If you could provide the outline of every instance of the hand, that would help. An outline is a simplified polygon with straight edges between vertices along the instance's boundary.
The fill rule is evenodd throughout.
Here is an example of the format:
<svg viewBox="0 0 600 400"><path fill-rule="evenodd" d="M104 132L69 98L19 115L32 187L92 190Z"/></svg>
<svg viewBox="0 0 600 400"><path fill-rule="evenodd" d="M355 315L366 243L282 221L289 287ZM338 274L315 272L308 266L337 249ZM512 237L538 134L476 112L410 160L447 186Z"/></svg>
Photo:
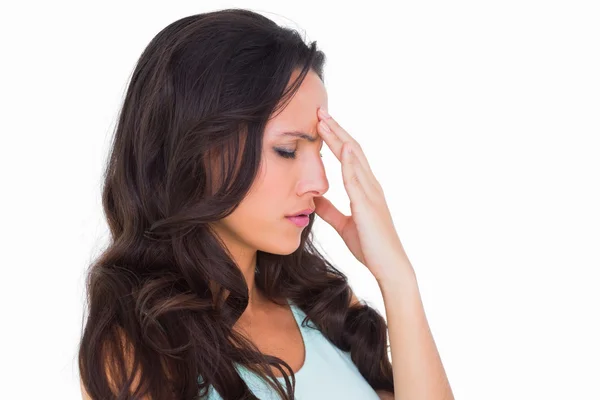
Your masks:
<svg viewBox="0 0 600 400"><path fill-rule="evenodd" d="M319 109L319 117L318 132L337 158L341 161L344 186L350 198L351 215L347 216L341 213L329 200L322 196L315 198L315 212L336 230L352 253L362 264L366 266L377 279L387 274L390 270L399 266L393 265L401 257L405 257L404 250L396 231L384 196L383 189L373 174L360 145L333 119L323 109Z"/></svg>

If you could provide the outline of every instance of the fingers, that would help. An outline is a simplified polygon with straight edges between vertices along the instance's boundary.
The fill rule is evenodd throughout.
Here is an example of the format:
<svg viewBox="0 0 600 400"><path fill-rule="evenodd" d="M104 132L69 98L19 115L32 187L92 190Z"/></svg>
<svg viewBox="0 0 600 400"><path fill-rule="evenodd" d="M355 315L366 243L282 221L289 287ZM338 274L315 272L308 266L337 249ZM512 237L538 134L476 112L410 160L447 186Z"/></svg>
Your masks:
<svg viewBox="0 0 600 400"><path fill-rule="evenodd" d="M323 196L315 198L316 211L319 216L330 225L341 235L349 217L345 215L336 208L331 201Z"/></svg>
<svg viewBox="0 0 600 400"><path fill-rule="evenodd" d="M352 146L347 144L343 146L342 157L342 172L344 185L350 196L351 200L360 201L364 201L369 200L376 189L372 184L370 180L355 154Z"/></svg>
<svg viewBox="0 0 600 400"><path fill-rule="evenodd" d="M320 134L321 132L324 140L332 150L340 162L341 160L341 147L344 143L348 142L352 144L358 158L365 169L370 173L372 172L362 149L356 140L349 135L336 121L327 114L327 116L323 113L324 109L319 109L319 114L320 122L318 123ZM328 143L328 138L332 143Z"/></svg>
<svg viewBox="0 0 600 400"><path fill-rule="evenodd" d="M337 158L342 162L342 148L345 143L353 149L353 152L364 173L358 173L363 176L362 182L364 183L365 189L375 190L382 194L383 192L381 186L375 177L366 158L362 149L356 140L351 137L338 123L329 116L324 114L323 109L319 109L319 116L321 119L318 125L318 132Z"/></svg>

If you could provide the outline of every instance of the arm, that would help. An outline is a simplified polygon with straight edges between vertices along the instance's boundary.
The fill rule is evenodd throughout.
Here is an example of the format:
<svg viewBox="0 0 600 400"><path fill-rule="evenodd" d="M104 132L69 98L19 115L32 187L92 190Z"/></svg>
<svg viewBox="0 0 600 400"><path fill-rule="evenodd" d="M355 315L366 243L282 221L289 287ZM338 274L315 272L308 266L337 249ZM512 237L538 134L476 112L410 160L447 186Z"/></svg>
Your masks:
<svg viewBox="0 0 600 400"><path fill-rule="evenodd" d="M407 258L403 256L397 259L393 270L377 280L383 295L386 312L392 357L394 386L396 399L427 400L455 400L426 318L418 287L415 273Z"/></svg>

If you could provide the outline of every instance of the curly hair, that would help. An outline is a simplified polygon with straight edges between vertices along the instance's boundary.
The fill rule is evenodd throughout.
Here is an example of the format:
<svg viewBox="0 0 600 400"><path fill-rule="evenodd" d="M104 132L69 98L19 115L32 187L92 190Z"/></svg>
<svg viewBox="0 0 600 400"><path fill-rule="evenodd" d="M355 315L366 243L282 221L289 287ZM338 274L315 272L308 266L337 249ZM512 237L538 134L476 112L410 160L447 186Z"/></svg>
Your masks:
<svg viewBox="0 0 600 400"><path fill-rule="evenodd" d="M118 118L103 179L102 206L110 231L110 243L88 267L86 282L87 317L79 346L78 361L82 386L94 399L197 399L207 395L210 385L225 399L257 399L234 367L237 362L266 380L283 399L294 399L295 376L289 365L277 357L264 355L249 341L231 328L248 306L248 288L244 276L209 224L232 214L247 193L256 177L261 158L263 134L269 116L286 105L311 69L323 80L324 54L313 41L308 46L296 30L280 26L256 12L242 9L226 9L186 17L169 24L153 38L141 55L132 74ZM361 374L374 389L393 392L392 367L387 355L387 323L377 311L364 303L351 303L352 292L346 277L322 256L313 244L312 229L315 216L311 213L309 225L302 231L300 247L289 256L257 251L256 287L270 300L289 299L299 307L330 342L350 355ZM270 366L277 368L285 378L285 387L276 380ZM289 84L293 71L301 71L296 80Z"/></svg>

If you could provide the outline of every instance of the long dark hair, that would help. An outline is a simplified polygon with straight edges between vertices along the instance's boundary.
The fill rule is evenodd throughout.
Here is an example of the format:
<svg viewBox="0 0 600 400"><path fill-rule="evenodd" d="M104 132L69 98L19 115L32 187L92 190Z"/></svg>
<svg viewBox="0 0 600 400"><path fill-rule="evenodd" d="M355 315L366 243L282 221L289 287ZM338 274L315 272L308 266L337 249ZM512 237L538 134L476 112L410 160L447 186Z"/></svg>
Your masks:
<svg viewBox="0 0 600 400"><path fill-rule="evenodd" d="M87 318L79 347L79 371L84 386L93 399L128 399L146 396L154 400L202 398L210 385L225 399L256 399L234 366L240 364L267 380L283 399L293 399L295 380L292 368L280 358L262 355L254 345L232 329L248 304L248 289L243 274L210 225L232 213L244 198L257 174L261 158L263 131L270 116L285 106L311 69L323 80L324 53L316 48L316 41L307 46L297 31L281 26L259 14L245 9L229 9L188 16L170 24L153 38L137 62L124 99L105 172L102 198L103 208L110 231L110 244L91 265L86 279ZM349 353L361 374L375 390L393 391L392 367L387 355L387 326L381 314L364 303L351 306L351 291L346 277L319 253L312 240L313 213L301 237L301 246L289 256L257 251L256 288L273 302L289 298L336 347ZM277 368L285 378L285 388L275 377L270 366ZM293 71L300 71L297 79L290 84Z"/></svg>

